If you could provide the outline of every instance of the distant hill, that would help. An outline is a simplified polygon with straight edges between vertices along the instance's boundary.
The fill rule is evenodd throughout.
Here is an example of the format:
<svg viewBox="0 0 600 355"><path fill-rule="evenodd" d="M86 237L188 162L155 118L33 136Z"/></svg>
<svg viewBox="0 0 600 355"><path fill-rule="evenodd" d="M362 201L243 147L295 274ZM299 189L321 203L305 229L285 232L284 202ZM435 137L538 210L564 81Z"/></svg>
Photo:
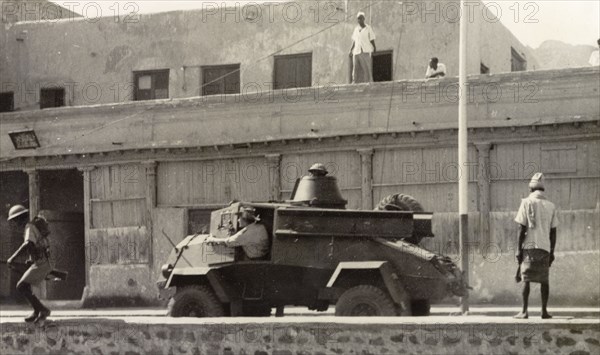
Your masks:
<svg viewBox="0 0 600 355"><path fill-rule="evenodd" d="M598 46L588 45L573 45L554 40L546 40L536 49L532 49L533 52L540 66L536 69L554 69L580 67L590 66L589 65L588 61L592 52L598 49Z"/></svg>

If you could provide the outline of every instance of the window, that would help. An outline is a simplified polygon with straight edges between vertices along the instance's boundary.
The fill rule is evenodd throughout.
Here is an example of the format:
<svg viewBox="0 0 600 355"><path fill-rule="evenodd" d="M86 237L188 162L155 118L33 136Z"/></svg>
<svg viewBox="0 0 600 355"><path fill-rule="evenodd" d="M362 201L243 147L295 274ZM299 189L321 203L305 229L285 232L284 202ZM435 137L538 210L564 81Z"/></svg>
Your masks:
<svg viewBox="0 0 600 355"><path fill-rule="evenodd" d="M163 70L141 71L134 72L134 100L139 101L145 100L164 99L170 98L168 90L169 86L169 69Z"/></svg>
<svg viewBox="0 0 600 355"><path fill-rule="evenodd" d="M50 108L55 107L61 107L65 105L65 88L45 88L40 90L40 109Z"/></svg>
<svg viewBox="0 0 600 355"><path fill-rule="evenodd" d="M4 93L0 93L0 112L9 112L14 110L14 93L12 92L2 92Z"/></svg>
<svg viewBox="0 0 600 355"><path fill-rule="evenodd" d="M209 66L202 68L202 96L224 94L235 94L240 93L240 64L235 64L233 65Z"/></svg>
<svg viewBox="0 0 600 355"><path fill-rule="evenodd" d="M512 72L521 71L525 71L527 68L527 63L526 59L513 48L511 46L511 70Z"/></svg>
<svg viewBox="0 0 600 355"><path fill-rule="evenodd" d="M489 67L488 67L482 63L480 63L480 74L489 74L490 72Z"/></svg>
<svg viewBox="0 0 600 355"><path fill-rule="evenodd" d="M274 89L298 88L303 87L308 87L312 86L312 53L307 53L301 54L275 56L274 75Z"/></svg>
<svg viewBox="0 0 600 355"><path fill-rule="evenodd" d="M378 82L393 81L393 51L383 51L381 52L377 52L373 54L373 78L374 82Z"/></svg>

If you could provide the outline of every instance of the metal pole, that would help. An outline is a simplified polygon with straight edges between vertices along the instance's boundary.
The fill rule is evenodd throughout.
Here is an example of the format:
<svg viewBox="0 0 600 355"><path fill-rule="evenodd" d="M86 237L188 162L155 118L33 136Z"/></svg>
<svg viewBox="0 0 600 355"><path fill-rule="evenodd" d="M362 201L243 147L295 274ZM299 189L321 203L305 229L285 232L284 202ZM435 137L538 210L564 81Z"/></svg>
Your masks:
<svg viewBox="0 0 600 355"><path fill-rule="evenodd" d="M461 16L460 20L459 55L459 86L460 90L458 120L458 163L460 168L459 183L459 241L461 268L467 285L469 281L468 218L468 174L467 163L468 155L467 146L468 142L467 135L467 81L467 30L468 18L466 14L465 0L460 0ZM461 299L461 312L464 314L468 312L469 308L468 294Z"/></svg>

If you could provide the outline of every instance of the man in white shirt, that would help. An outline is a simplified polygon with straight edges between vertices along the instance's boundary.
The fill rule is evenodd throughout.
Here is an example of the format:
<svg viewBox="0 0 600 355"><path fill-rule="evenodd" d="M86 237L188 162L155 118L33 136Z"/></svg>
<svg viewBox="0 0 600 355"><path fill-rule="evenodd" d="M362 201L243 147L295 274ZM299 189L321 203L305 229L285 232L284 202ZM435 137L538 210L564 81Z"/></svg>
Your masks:
<svg viewBox="0 0 600 355"><path fill-rule="evenodd" d="M446 68L444 64L443 63L439 63L439 61L437 57L433 57L430 61L429 65L426 71L426 79L433 78L441 78L445 76L446 74Z"/></svg>
<svg viewBox="0 0 600 355"><path fill-rule="evenodd" d="M517 260L520 266L520 278L524 284L522 293L523 301L523 310L514 318L523 319L528 319L528 300L530 289L530 282L541 283L542 309L542 319L552 318L547 310L547 306L549 295L549 269L555 259L554 254L556 239L556 229L558 225L556 206L544 197L545 181L543 173L536 173L529 184L530 195L521 201L520 207L515 219L519 226L518 247Z"/></svg>
<svg viewBox="0 0 600 355"><path fill-rule="evenodd" d="M592 66L600 66L600 50L597 50L593 52L592 53L589 60L589 64ZM598 39L597 43L600 49L600 39Z"/></svg>
<svg viewBox="0 0 600 355"><path fill-rule="evenodd" d="M358 26L355 29L352 36L353 43L349 54L353 61L352 82L356 83L373 82L372 54L376 51L375 41L376 37L374 32L371 26L365 23L365 13L360 11L357 15Z"/></svg>

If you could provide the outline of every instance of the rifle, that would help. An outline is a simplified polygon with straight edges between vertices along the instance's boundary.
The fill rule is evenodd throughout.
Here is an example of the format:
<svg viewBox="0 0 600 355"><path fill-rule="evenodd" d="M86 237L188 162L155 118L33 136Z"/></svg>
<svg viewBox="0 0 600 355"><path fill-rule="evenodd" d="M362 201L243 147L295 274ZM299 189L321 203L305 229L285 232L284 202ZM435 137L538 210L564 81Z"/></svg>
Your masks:
<svg viewBox="0 0 600 355"><path fill-rule="evenodd" d="M52 269L48 274L45 280L60 281L66 281L68 276L68 272L66 271L56 269ZM9 268L14 271L23 274L33 263L14 263L10 265L9 264ZM2 261L0 262L8 265L6 261Z"/></svg>

